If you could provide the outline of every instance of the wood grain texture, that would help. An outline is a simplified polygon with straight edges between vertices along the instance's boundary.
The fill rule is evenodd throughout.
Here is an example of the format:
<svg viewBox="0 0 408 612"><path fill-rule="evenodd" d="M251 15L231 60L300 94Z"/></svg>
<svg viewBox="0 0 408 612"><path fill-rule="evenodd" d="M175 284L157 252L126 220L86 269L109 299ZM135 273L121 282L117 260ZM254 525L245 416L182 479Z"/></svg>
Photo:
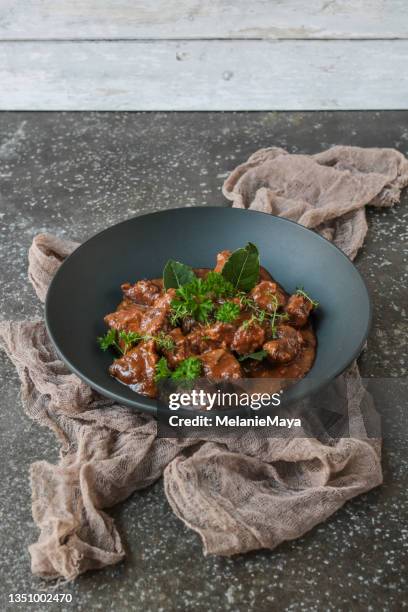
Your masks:
<svg viewBox="0 0 408 612"><path fill-rule="evenodd" d="M0 44L0 109L33 110L233 110L384 109L402 109L407 107L408 83L406 76L408 61L408 41L158 41L152 42L33 42Z"/></svg>
<svg viewBox="0 0 408 612"><path fill-rule="evenodd" d="M408 38L408 0L198 0L73 0L0 0L0 40L25 39L203 39L211 38L276 39L311 39Z"/></svg>

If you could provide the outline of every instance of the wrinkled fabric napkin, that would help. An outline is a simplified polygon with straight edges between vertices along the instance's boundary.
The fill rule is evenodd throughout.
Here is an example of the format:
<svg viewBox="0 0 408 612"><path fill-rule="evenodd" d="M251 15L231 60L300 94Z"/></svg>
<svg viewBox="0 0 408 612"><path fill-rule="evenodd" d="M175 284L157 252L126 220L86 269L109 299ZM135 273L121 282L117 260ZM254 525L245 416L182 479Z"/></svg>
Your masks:
<svg viewBox="0 0 408 612"><path fill-rule="evenodd" d="M401 191L408 183L408 160L394 149L336 146L315 155L294 155L275 147L258 150L232 172L223 185L223 195L233 202L234 207L246 208L285 217L317 231L326 238L332 241L353 260L364 241L367 230L365 206L390 207L399 201Z"/></svg>
<svg viewBox="0 0 408 612"><path fill-rule="evenodd" d="M303 437L299 430L284 437L260 438L253 432L240 434L235 437L206 440L159 439L154 418L116 404L93 391L60 362L48 338L42 321L0 323L0 342L14 364L20 377L23 406L29 417L53 430L61 442L60 460L57 465L40 460L31 466L32 512L40 533L38 541L30 546L33 573L48 579L60 577L73 579L85 571L117 563L125 556L120 534L106 510L163 476L165 493L174 513L201 536L205 554L231 555L261 548L272 549L285 540L297 538L331 515L349 499L382 483L381 440L367 437L359 405L366 396L355 363L343 376L348 402L348 437ZM283 215L316 229L336 242L351 258L356 254L367 230L364 205L389 206L398 201L401 189L408 183L408 161L394 150L336 147L316 156L290 155L281 149L265 149L254 154L225 181L223 192L235 205ZM40 300L44 300L49 283L61 263L78 245L43 233L35 237L29 252L29 277Z"/></svg>

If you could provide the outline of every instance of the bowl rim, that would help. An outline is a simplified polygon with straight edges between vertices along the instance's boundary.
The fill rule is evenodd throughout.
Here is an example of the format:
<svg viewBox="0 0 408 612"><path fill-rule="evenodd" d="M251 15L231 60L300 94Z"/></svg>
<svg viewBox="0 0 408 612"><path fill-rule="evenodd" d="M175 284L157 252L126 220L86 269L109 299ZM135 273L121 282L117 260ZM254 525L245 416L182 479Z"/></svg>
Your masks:
<svg viewBox="0 0 408 612"><path fill-rule="evenodd" d="M269 218L273 218L280 222L292 224L306 234L310 233L319 240L324 242L331 248L338 252L347 263L352 266L360 281L365 293L368 305L367 322L361 341L347 361L340 364L334 371L330 378L323 380L311 390L306 390L297 397L295 401L313 396L323 389L344 372L354 360L358 358L366 342L372 323L373 310L371 297L364 279L362 275L352 260L335 244L313 230L302 225L293 220L264 212L228 206L209 206L202 205L190 207L182 206L172 208L167 208L130 217L101 230L83 242L63 261L53 277L48 288L44 305L44 315L46 331L58 355L71 372L75 373L80 379L103 396L130 407L153 415L168 414L169 408L156 399L149 398L134 391L135 399L124 397L120 394L121 383L118 382L118 392L110 391L84 374L66 357L56 341L51 328L50 304L57 278L61 275L68 261L79 254L82 249L88 246L90 242L98 239L103 234L135 220L145 217L172 213L180 211L210 210L217 211L226 209L240 213L263 215ZM186 413L196 414L196 411L186 409ZM307 380L308 374L298 382Z"/></svg>

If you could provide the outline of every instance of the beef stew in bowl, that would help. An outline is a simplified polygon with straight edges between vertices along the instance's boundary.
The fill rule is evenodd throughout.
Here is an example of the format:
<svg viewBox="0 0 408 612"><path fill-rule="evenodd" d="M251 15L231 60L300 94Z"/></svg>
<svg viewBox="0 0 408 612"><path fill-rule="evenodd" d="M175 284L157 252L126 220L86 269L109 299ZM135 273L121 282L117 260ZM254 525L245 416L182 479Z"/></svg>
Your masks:
<svg viewBox="0 0 408 612"><path fill-rule="evenodd" d="M262 258L262 265L269 270L288 295L295 295L299 286L304 285L309 295L320 300L323 305L311 312L313 332L317 340L317 349L311 369L284 393L283 403L289 404L310 396L324 387L344 370L358 355L367 338L371 315L370 301L363 279L354 265L337 247L316 233L289 220L258 212L222 207L205 206L173 209L138 216L112 226L87 240L62 263L49 288L45 306L45 318L48 333L60 357L71 371L93 389L117 402L155 415L168 412L168 405L155 398L142 394L108 374L113 359L122 355L100 350L95 338L107 332L103 321L107 313L114 313L120 300L138 298L131 288L136 281L161 277L168 258L187 263L200 275L200 268L214 269L214 258L223 248L233 252L250 240L257 245ZM180 330L184 336L193 329L195 319L186 317ZM256 385L276 383L272 378L246 379ZM126 296L120 288L124 281L133 281ZM271 280L264 273L260 269L259 280ZM169 368L172 372L176 366L167 358ZM195 370L186 364L185 368L189 375ZM251 367L257 368L257 359L251 359ZM153 296L158 292L150 286Z"/></svg>
<svg viewBox="0 0 408 612"><path fill-rule="evenodd" d="M162 278L121 284L122 299L115 311L105 316L104 321L110 330L98 339L101 350L111 350L117 355L109 369L110 375L136 392L152 398L158 397L158 384L164 380L181 381L202 378L214 383L256 378L273 378L292 382L304 377L313 365L316 351L316 338L310 318L311 313L319 304L300 287L290 296L261 264L256 245L249 244L233 252L225 250L219 253L213 270L204 268L194 269L187 265L173 260L167 261Z"/></svg>

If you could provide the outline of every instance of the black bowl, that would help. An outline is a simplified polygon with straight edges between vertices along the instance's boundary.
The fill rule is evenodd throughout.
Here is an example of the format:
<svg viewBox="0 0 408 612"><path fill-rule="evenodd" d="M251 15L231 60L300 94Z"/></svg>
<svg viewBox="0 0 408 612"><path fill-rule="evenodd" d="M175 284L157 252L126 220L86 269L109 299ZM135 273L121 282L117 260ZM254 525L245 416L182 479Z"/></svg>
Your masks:
<svg viewBox="0 0 408 612"><path fill-rule="evenodd" d="M187 263L194 267L213 267L216 253L225 249L233 250L251 242L258 246L262 263L288 292L293 292L300 285L321 304L313 319L319 345L315 362L307 376L286 392L286 400L298 400L316 392L340 374L359 354L368 334L371 316L370 301L366 287L357 269L339 249L317 234L292 221L262 213L229 208L201 207L175 209L133 218L102 231L79 247L61 266L51 284L46 298L45 317L48 333L62 359L70 369L100 393L124 404L152 413L161 407L158 402L136 393L109 376L108 367L112 361L112 354L101 352L95 338L105 332L103 317L115 309L121 298L120 283L147 278L160 277L166 261L171 258Z"/></svg>

